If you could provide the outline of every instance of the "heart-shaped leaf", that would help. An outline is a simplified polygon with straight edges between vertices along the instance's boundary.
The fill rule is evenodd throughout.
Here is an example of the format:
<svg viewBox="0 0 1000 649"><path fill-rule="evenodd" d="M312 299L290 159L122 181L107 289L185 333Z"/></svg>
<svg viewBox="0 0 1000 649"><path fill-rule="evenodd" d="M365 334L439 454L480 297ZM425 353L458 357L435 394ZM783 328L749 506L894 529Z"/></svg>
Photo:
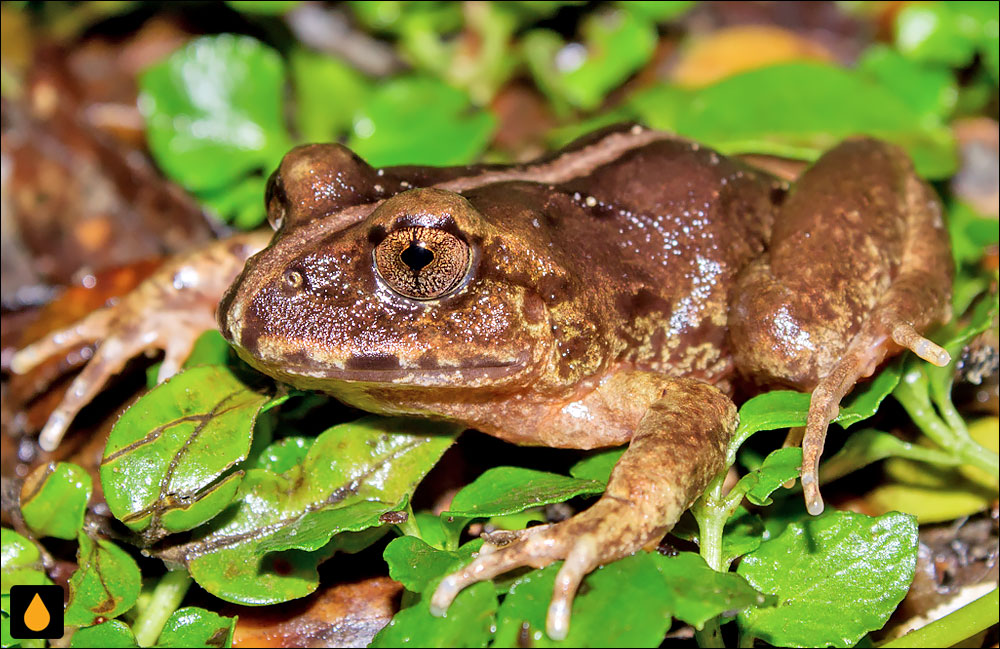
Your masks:
<svg viewBox="0 0 1000 649"><path fill-rule="evenodd" d="M248 455L256 416L271 398L251 389L225 366L201 366L182 372L145 395L122 415L109 436L100 471L105 497L113 514L132 529L144 532L147 541L154 541L169 533L191 529L216 515L232 501L243 475L238 471L218 480Z"/></svg>
<svg viewBox="0 0 1000 649"><path fill-rule="evenodd" d="M779 601L777 607L747 609L739 614L739 623L744 632L776 646L804 647L819 646L851 647L869 631L880 629L905 595L914 575L918 543L916 523L911 516L894 512L875 518L855 513L835 511L803 522L791 522L779 536L763 543L758 549L744 557L736 571L761 592L777 595Z"/></svg>
<svg viewBox="0 0 1000 649"><path fill-rule="evenodd" d="M315 567L333 551L307 553L324 547L338 532L357 531L380 525L380 516L400 505L453 441L460 428L424 420L368 417L330 428L315 440L303 461L280 475L263 469L249 469L240 490L240 496L226 514L211 522L195 540L168 551L170 557L187 561L192 577L210 593L227 600L256 606L286 601L312 593L319 582Z"/></svg>
<svg viewBox="0 0 1000 649"><path fill-rule="evenodd" d="M136 603L141 587L141 577L139 569L134 559L110 540L92 537L82 530L78 537L77 569L69 579L69 599L66 606L64 621L68 626L91 626L99 619L109 619L124 613Z"/></svg>
<svg viewBox="0 0 1000 649"><path fill-rule="evenodd" d="M62 462L50 462L35 469L25 480L20 493L20 505L25 524L38 536L49 536L69 540L75 538L82 527L87 506L93 488L91 476L82 468L74 464Z"/></svg>

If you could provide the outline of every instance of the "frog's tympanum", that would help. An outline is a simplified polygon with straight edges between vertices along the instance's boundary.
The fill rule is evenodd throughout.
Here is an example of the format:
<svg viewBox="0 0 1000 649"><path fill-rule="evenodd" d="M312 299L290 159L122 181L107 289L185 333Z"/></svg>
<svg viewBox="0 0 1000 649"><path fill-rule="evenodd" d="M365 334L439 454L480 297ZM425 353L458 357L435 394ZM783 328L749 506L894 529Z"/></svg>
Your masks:
<svg viewBox="0 0 1000 649"><path fill-rule="evenodd" d="M41 435L42 446L55 446L75 414L128 358L150 346L167 349L162 377L175 372L197 334L209 326L214 302L226 291L216 313L222 332L250 365L296 387L324 391L353 406L375 413L412 415L454 421L516 444L586 449L628 444L601 500L564 522L528 529L443 580L431 603L441 613L463 587L521 566L540 567L562 559L548 616L548 634L565 638L572 598L586 573L658 541L723 466L724 451L738 419L729 394L736 378L812 392L801 476L810 512L822 511L816 473L826 430L843 396L888 357L907 347L931 362L946 363L948 354L919 334L947 317L952 265L940 203L899 148L869 139L850 139L824 154L792 187L676 135L627 126L596 133L541 161L515 166L373 168L339 144L304 145L289 152L270 180L266 201L274 239L252 233L179 259L119 304L20 352L15 365L20 370L80 340L105 339Z"/></svg>

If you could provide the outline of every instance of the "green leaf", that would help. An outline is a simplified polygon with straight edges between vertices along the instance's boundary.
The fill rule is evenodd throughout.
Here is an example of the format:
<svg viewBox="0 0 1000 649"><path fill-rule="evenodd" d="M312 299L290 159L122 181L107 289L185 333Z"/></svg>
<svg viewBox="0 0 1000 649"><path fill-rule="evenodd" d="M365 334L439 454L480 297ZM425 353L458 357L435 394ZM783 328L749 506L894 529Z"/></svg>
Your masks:
<svg viewBox="0 0 1000 649"><path fill-rule="evenodd" d="M761 607L772 606L774 599L763 595L737 574L712 570L699 555L691 552L683 552L673 557L653 555L658 569L672 598L673 616L700 629L708 620L724 613L732 613L753 606Z"/></svg>
<svg viewBox="0 0 1000 649"><path fill-rule="evenodd" d="M877 44L864 51L857 68L867 74L905 103L918 115L934 120L947 118L955 108L958 98L958 90L954 75L950 70L942 66L924 65L903 56L895 50L883 44Z"/></svg>
<svg viewBox="0 0 1000 649"><path fill-rule="evenodd" d="M545 618L553 590L555 576L561 566L561 561L541 570L533 571L515 580L499 611L494 647L518 647L526 639L535 647L579 646L584 647L618 646L655 647L660 644L673 616L699 627L707 620L725 611L735 611L751 605L764 603L764 599L741 578L731 573L717 573L709 568L700 557L692 553L682 553L674 558L641 552L598 569L587 576L574 602L569 635L565 641L556 642L545 636Z"/></svg>
<svg viewBox="0 0 1000 649"><path fill-rule="evenodd" d="M621 8L628 12L640 15L652 21L663 22L679 17L697 4L692 0L628 0L630 1L617 3Z"/></svg>
<svg viewBox="0 0 1000 649"><path fill-rule="evenodd" d="M84 530L78 536L79 546L77 556L78 567L69 580L69 597L65 612L65 624L71 626L91 626L99 618L113 618L125 612L135 604L141 588L141 576L137 564L129 554L107 539L90 537Z"/></svg>
<svg viewBox="0 0 1000 649"><path fill-rule="evenodd" d="M297 96L296 109L296 123L303 138L309 142L321 142L337 140L349 129L356 112L365 104L370 89L367 80L355 69L339 60L329 56L297 48L292 53L290 63Z"/></svg>
<svg viewBox="0 0 1000 649"><path fill-rule="evenodd" d="M478 583L462 591L449 608L446 617L440 618L430 615L429 602L434 590L444 576L470 562L483 543L479 538L467 543L456 551L441 551L412 536L404 536L390 542L383 554L389 567L390 576L404 585L409 591L420 594L413 604L396 614L393 620L376 637L371 646L382 647L409 645L421 647L430 646L458 646L485 647L490 638L497 606L496 589L489 583Z"/></svg>
<svg viewBox="0 0 1000 649"><path fill-rule="evenodd" d="M237 184L252 173L263 182L263 177L274 168L292 144L283 121L283 104L285 77L283 63L278 53L253 38L228 33L195 39L163 61L148 68L140 77L140 107L146 119L149 146L157 162L171 178L198 195L214 192Z"/></svg>
<svg viewBox="0 0 1000 649"><path fill-rule="evenodd" d="M926 2L907 5L895 16L895 45L903 54L916 60L943 63L956 68L963 67L970 63L975 51L976 42L964 31L959 12L948 6L953 3L937 2Z"/></svg>
<svg viewBox="0 0 1000 649"><path fill-rule="evenodd" d="M437 549L443 549L447 544L449 539L441 519L439 516L427 511L422 511L414 513L414 518L422 540L431 546Z"/></svg>
<svg viewBox="0 0 1000 649"><path fill-rule="evenodd" d="M87 506L93 488L91 476L82 468L74 464L63 462L51 462L36 468L26 479L21 489L20 500L21 510L25 523L35 535L42 537L47 536L70 540L75 539L83 524Z"/></svg>
<svg viewBox="0 0 1000 649"><path fill-rule="evenodd" d="M649 554L641 552L596 570L586 577L573 604L569 633L565 641L555 642L545 634L546 613L553 593L555 577L563 562L558 562L540 570L535 570L515 580L498 613L497 626L493 647L519 647L528 644L534 647L587 647L600 646L655 647L659 645L671 623L664 582Z"/></svg>
<svg viewBox="0 0 1000 649"><path fill-rule="evenodd" d="M844 445L835 455L824 462L820 472L823 482L832 481L877 461L891 457L902 457L937 464L950 466L959 464L960 460L945 452L904 441L889 433L873 429L864 429L849 436Z"/></svg>
<svg viewBox="0 0 1000 649"><path fill-rule="evenodd" d="M293 9L301 4L301 0L226 0L227 5L239 12L264 15L281 15Z"/></svg>
<svg viewBox="0 0 1000 649"><path fill-rule="evenodd" d="M3 594L0 598L0 602L2 602L3 610L0 614L0 647L6 648L11 647L21 647L21 639L14 639L11 635L10 629L9 608L9 595Z"/></svg>
<svg viewBox="0 0 1000 649"><path fill-rule="evenodd" d="M575 478L583 480L596 480L606 485L610 478L611 472L618 461L625 452L626 448L615 448L596 452L579 461L570 468L570 475Z"/></svg>
<svg viewBox="0 0 1000 649"><path fill-rule="evenodd" d="M727 521L724 527L721 556L725 566L731 564L735 559L751 552L758 548L762 542L765 532L765 526L760 516L750 512L740 505L736 511Z"/></svg>
<svg viewBox="0 0 1000 649"><path fill-rule="evenodd" d="M846 428L856 423L869 418L875 414L884 399L893 391L900 380L906 356L904 355L889 363L873 379L861 383L848 395L844 398L837 416L833 419L833 423L838 423L841 427Z"/></svg>
<svg viewBox="0 0 1000 649"><path fill-rule="evenodd" d="M100 471L105 496L113 515L134 530L143 531L147 539L155 540L168 533L191 529L216 515L230 503L243 475L238 471L218 480L246 456L250 449L255 419L270 397L252 390L224 366L201 366L182 372L146 394L119 419L109 437Z"/></svg>
<svg viewBox="0 0 1000 649"><path fill-rule="evenodd" d="M330 428L315 440L303 461L279 475L263 469L249 469L241 487L240 497L226 515L211 523L198 538L172 551L187 561L192 577L209 592L228 601L254 605L282 602L309 594L318 584L317 566L328 554L312 552L323 547L337 532L360 531L380 524L379 516L400 506L451 443L460 428L424 420L369 417Z"/></svg>
<svg viewBox="0 0 1000 649"><path fill-rule="evenodd" d="M412 536L403 536L395 539L387 545L383 555L389 568L390 577L399 582L408 590L417 593L424 592L444 576L470 562L474 553L482 547L482 539L477 539L465 544L457 551L449 551L439 550Z"/></svg>
<svg viewBox="0 0 1000 649"><path fill-rule="evenodd" d="M8 528L4 527L0 532L0 574L2 574L2 595L9 595L11 586L18 585L48 585L53 582L47 577L38 547L28 539Z"/></svg>
<svg viewBox="0 0 1000 649"><path fill-rule="evenodd" d="M604 492L605 484L595 480L582 480L551 473L517 467L506 466L489 469L471 483L460 490L453 499L449 510L440 515L453 534L458 534L469 520L518 513L533 507L565 501L577 496L597 494Z"/></svg>
<svg viewBox="0 0 1000 649"><path fill-rule="evenodd" d="M744 557L736 571L759 591L778 595L777 607L747 609L740 613L739 622L742 632L777 646L805 647L820 646L852 647L869 631L880 629L905 595L914 575L918 542L916 522L908 515L892 513L876 518L848 512L833 512L801 523L790 523L781 535L764 543L755 551Z"/></svg>
<svg viewBox="0 0 1000 649"><path fill-rule="evenodd" d="M190 354L183 364L184 370L203 365L228 365L235 357L229 344L222 336L218 330L210 330L205 332L198 337Z"/></svg>
<svg viewBox="0 0 1000 649"><path fill-rule="evenodd" d="M498 603L496 593L491 583L479 582L461 591L449 607L446 617L438 617L431 615L429 610L430 592L425 592L417 603L397 613L386 627L379 632L369 646L374 647L397 647L402 646L425 647L486 647L490 639Z"/></svg>
<svg viewBox="0 0 1000 649"><path fill-rule="evenodd" d="M769 454L765 459L760 468L743 476L734 488L736 492L744 492L748 500L755 505L762 506L771 504L770 494L787 482L798 477L801 471L802 459L802 449L797 447L779 449Z"/></svg>
<svg viewBox="0 0 1000 649"><path fill-rule="evenodd" d="M157 641L156 647L231 647L237 617L226 617L194 606L177 609L168 619Z"/></svg>
<svg viewBox="0 0 1000 649"><path fill-rule="evenodd" d="M996 244L1000 238L999 229L995 218L986 217L979 214L967 204L957 201L952 201L948 207L948 227L952 245L952 251L957 265L978 263L983 255L984 248L991 244Z"/></svg>
<svg viewBox="0 0 1000 649"><path fill-rule="evenodd" d="M263 223L266 218L266 210L262 198L266 191L266 178L262 175L257 174L247 176L221 188L198 192L198 196L207 212L220 220L227 221L242 229L251 229Z"/></svg>
<svg viewBox="0 0 1000 649"><path fill-rule="evenodd" d="M730 76L714 84L686 94L682 102L677 92L664 92L663 86L653 86L635 95L629 102L649 126L671 130L718 149L725 154L760 153L812 160L845 138L863 133L902 146L914 160L918 173L929 178L941 178L951 174L957 165L955 140L945 125L936 121L928 121L890 91L863 74L827 64L799 62L775 65Z"/></svg>
<svg viewBox="0 0 1000 649"><path fill-rule="evenodd" d="M649 60L655 48L657 38L655 26L642 12L615 10L588 14L581 25L583 43L564 43L558 35L548 30L535 30L526 34L523 40L523 48L528 64L537 83L555 101L565 101L578 108L589 110L597 109L604 101L608 92L617 87Z"/></svg>
<svg viewBox="0 0 1000 649"><path fill-rule="evenodd" d="M495 118L488 112L473 108L464 93L436 79L425 77L401 77L383 83L376 89L356 115L348 144L352 150L374 166L381 166L419 163L440 166L465 164L476 160L486 147L496 124Z"/></svg>
<svg viewBox="0 0 1000 649"><path fill-rule="evenodd" d="M95 649L106 648L124 648L139 647L129 626L120 620L113 619L94 626L77 629L73 634L70 640L70 647L76 649L91 648Z"/></svg>
<svg viewBox="0 0 1000 649"><path fill-rule="evenodd" d="M811 396L807 393L784 390L774 390L751 398L742 405L739 411L739 423L729 447L728 466L735 462L735 453L750 436L759 431L805 425ZM858 385L843 401L838 414L831 422L846 427L872 416L882 402L899 384L903 359L888 364L873 380Z"/></svg>
<svg viewBox="0 0 1000 649"><path fill-rule="evenodd" d="M738 506L736 510L724 524L720 555L722 565L728 566L736 559L758 548L762 542L765 532L764 522L759 515L750 512L742 506ZM696 519L691 515L685 514L678 523L671 531L671 535L701 545L700 532Z"/></svg>
<svg viewBox="0 0 1000 649"><path fill-rule="evenodd" d="M375 31L389 31L397 33L410 29L413 23L418 22L437 34L457 30L462 24L462 9L453 2L431 1L416 2L405 0L390 0L385 2L353 1L349 3L357 19L368 28Z"/></svg>
<svg viewBox="0 0 1000 649"><path fill-rule="evenodd" d="M267 446L256 460L254 468L264 469L274 473L282 473L303 462L316 438L299 436L288 436Z"/></svg>

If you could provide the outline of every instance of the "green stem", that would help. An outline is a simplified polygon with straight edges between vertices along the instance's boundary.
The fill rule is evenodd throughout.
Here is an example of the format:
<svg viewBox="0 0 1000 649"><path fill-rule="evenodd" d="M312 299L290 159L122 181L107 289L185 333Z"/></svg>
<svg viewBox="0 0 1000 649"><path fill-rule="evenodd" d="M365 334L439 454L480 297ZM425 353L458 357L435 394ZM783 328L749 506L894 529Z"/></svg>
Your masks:
<svg viewBox="0 0 1000 649"><path fill-rule="evenodd" d="M184 569L168 572L161 578L154 589L148 604L136 620L133 626L133 631L138 645L142 647L149 647L155 644L167 620L179 606L186 594L192 581L189 575Z"/></svg>
<svg viewBox="0 0 1000 649"><path fill-rule="evenodd" d="M722 494L723 484L728 470L723 470L713 479L699 501L692 509L699 526L699 552L709 567L719 572L724 572L729 570L722 557L722 543L723 531L728 515L727 499ZM724 647L719 616L707 621L702 629L696 632L696 639L700 647L710 647L715 648Z"/></svg>
<svg viewBox="0 0 1000 649"><path fill-rule="evenodd" d="M924 434L944 449L953 454L965 463L978 468L994 476L1000 476L1000 458L974 441L967 433L963 435L949 426L936 414L928 396L928 388L926 378L916 381L907 381L905 376L893 394Z"/></svg>
<svg viewBox="0 0 1000 649"><path fill-rule="evenodd" d="M880 646L884 648L939 647L950 647L1000 622L998 588L989 593L940 619Z"/></svg>
<svg viewBox="0 0 1000 649"><path fill-rule="evenodd" d="M404 509L407 515L407 518L404 522L397 524L397 528L404 536L413 536L419 539L424 540L416 520L415 515L411 505L408 501Z"/></svg>
<svg viewBox="0 0 1000 649"><path fill-rule="evenodd" d="M692 510L696 517L699 527L699 552L709 567L716 571L722 572L728 569L723 565L722 554L722 538L726 517L726 509L722 492L723 483L725 478L725 471L712 481L700 500Z"/></svg>

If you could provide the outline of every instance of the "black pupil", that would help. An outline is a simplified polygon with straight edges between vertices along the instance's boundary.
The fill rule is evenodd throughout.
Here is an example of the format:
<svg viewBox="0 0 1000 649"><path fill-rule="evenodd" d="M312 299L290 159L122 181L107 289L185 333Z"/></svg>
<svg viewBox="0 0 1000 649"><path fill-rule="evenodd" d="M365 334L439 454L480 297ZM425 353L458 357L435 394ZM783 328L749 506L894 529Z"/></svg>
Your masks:
<svg viewBox="0 0 1000 649"><path fill-rule="evenodd" d="M434 256L433 252L422 246L412 242L400 255L400 259L415 273L419 273L425 267L433 261Z"/></svg>

